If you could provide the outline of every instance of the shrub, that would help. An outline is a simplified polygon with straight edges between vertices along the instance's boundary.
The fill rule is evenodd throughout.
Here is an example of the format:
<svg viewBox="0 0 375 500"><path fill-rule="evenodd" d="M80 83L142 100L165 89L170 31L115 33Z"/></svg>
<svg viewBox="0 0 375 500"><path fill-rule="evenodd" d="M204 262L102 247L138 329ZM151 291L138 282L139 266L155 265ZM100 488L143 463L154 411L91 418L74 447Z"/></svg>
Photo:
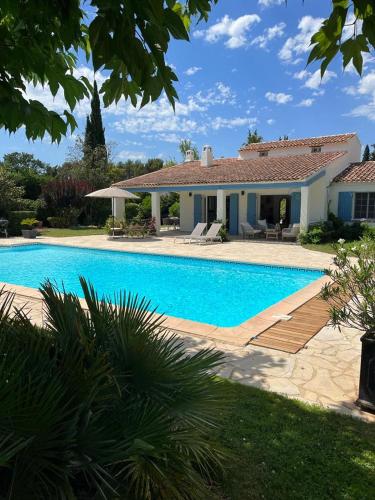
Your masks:
<svg viewBox="0 0 375 500"><path fill-rule="evenodd" d="M338 244L334 245L336 252L334 260L335 267L324 272L332 279L333 283L327 284L323 287L322 296L330 305L330 312L332 323L336 326L347 326L358 329L375 339L375 241L370 239L363 239L349 249L344 246L345 240L339 240ZM351 259L352 255L357 259Z"/></svg>
<svg viewBox="0 0 375 500"><path fill-rule="evenodd" d="M47 217L47 221L51 227L60 228L68 228L76 225L77 223L80 210L72 207L68 207L61 210L59 215L55 216Z"/></svg>
<svg viewBox="0 0 375 500"><path fill-rule="evenodd" d="M220 237L222 242L227 242L229 241L229 237L227 229L225 224L222 224L222 225L218 233L219 238ZM222 223L222 220L215 220L214 223Z"/></svg>
<svg viewBox="0 0 375 500"><path fill-rule="evenodd" d="M25 219L32 218L36 218L36 213L33 211L13 211L9 212L9 224L8 231L9 235L13 236L17 236L21 234L21 221Z"/></svg>
<svg viewBox="0 0 375 500"><path fill-rule="evenodd" d="M138 215L140 219L148 219L150 218L152 213L151 202L151 195L148 195L143 198L141 203L139 205L139 210Z"/></svg>
<svg viewBox="0 0 375 500"><path fill-rule="evenodd" d="M105 229L108 235L111 235L113 230L113 227L118 228L124 228L125 224L125 221L122 219L115 218L112 216L111 216L107 218L105 225Z"/></svg>
<svg viewBox="0 0 375 500"><path fill-rule="evenodd" d="M39 223L39 221L35 218L25 218L27 219L23 219L20 224L22 229L32 229L36 227Z"/></svg>
<svg viewBox="0 0 375 500"><path fill-rule="evenodd" d="M125 217L128 222L131 222L138 217L139 211L139 204L134 202L126 202L125 207Z"/></svg>
<svg viewBox="0 0 375 500"><path fill-rule="evenodd" d="M146 224L146 232L150 235L155 235L156 233L156 221L155 217L153 217L149 219Z"/></svg>
<svg viewBox="0 0 375 500"><path fill-rule="evenodd" d="M59 293L49 282L42 287L46 310L44 326L39 328L33 325L22 310L12 314L12 296L0 291L0 351L7 354L0 357L0 439L2 444L0 494L1 498L69 498L190 499L211 497L205 483L222 457L210 435L220 415L230 403L226 400L223 383L214 376L214 371L224 358L217 352L208 348L190 356L184 351L182 341L165 330L162 317L155 314L147 300L119 293L116 306L99 299L94 290L81 279L89 314L85 311L76 295Z"/></svg>
<svg viewBox="0 0 375 500"><path fill-rule="evenodd" d="M359 240L363 235L367 224L356 222L349 224L345 224L342 220L331 213L328 217L328 221L323 221L310 226L309 230L300 233L299 239L302 244L316 244L336 241L341 238L348 240Z"/></svg>
<svg viewBox="0 0 375 500"><path fill-rule="evenodd" d="M312 228L308 231L304 231L300 233L299 238L300 242L303 244L318 244L323 242L327 237L325 230L321 226L317 226Z"/></svg>
<svg viewBox="0 0 375 500"><path fill-rule="evenodd" d="M176 200L169 208L169 216L174 217L179 217L180 215L180 203L177 201Z"/></svg>
<svg viewBox="0 0 375 500"><path fill-rule="evenodd" d="M374 240L375 240L375 228L374 226L370 226L367 224L363 224L363 237L367 239Z"/></svg>

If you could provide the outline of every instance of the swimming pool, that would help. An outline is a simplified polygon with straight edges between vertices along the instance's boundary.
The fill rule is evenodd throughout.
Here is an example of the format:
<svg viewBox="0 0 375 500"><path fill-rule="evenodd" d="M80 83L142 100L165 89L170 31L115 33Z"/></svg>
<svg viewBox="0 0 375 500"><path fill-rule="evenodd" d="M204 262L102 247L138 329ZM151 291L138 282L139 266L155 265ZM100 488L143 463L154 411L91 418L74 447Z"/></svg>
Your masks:
<svg viewBox="0 0 375 500"><path fill-rule="evenodd" d="M46 278L53 280L60 286L63 282L67 291L75 292L82 297L78 276L83 276L94 284L99 294L112 295L120 290L135 292L150 299L153 307L158 306L158 311L167 315L223 327L236 326L309 284L323 275L320 271L192 258L91 249L42 244L29 245L0 248L0 281L34 288L38 288Z"/></svg>

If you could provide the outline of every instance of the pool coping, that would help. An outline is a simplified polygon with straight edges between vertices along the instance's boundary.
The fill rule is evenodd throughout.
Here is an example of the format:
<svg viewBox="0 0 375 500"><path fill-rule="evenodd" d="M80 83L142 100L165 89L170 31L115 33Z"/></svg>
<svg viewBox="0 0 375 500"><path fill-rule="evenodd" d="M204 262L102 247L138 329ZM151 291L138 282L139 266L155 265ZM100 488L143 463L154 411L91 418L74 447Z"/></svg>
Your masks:
<svg viewBox="0 0 375 500"><path fill-rule="evenodd" d="M262 311L239 325L234 327L221 327L201 322L165 315L163 326L174 331L188 334L207 339L237 346L246 346L251 340L279 322L285 316L290 316L298 308L314 297L319 294L324 284L331 282L330 277L322 276L313 282L301 289ZM4 282L0 282L0 287L13 292L18 296L32 299L43 300L41 292L37 289L8 283ZM56 245L52 243L37 241L29 243L22 243L6 245L6 247L23 246L37 244ZM154 254L147 252L131 252L121 249L116 250L105 250L128 253L139 253L147 255L164 255L168 256L168 254ZM74 246L65 244L57 245L55 246L67 246L73 248L104 250L100 248L79 246ZM201 260L216 260L221 262L236 263L243 263L240 261L233 261L222 259L211 259L202 257ZM295 269L302 269L301 267L285 266L268 264L272 267L289 267ZM82 306L87 309L87 305L84 299L80 299ZM302 268L308 270L316 270L316 268ZM190 257L193 259L200 259L200 257ZM263 265L267 266L267 264L258 264Z"/></svg>

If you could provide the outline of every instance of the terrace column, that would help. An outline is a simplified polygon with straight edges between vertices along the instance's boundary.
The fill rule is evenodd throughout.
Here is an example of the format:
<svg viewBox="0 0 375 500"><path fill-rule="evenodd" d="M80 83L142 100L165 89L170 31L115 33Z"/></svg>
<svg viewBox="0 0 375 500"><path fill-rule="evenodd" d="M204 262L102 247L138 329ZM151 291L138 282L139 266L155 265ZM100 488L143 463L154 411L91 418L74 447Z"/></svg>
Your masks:
<svg viewBox="0 0 375 500"><path fill-rule="evenodd" d="M125 199L123 198L116 198L114 199L113 200L113 215L114 215L116 219L124 219L125 217Z"/></svg>
<svg viewBox="0 0 375 500"><path fill-rule="evenodd" d="M158 192L152 192L151 195L151 199L152 217L155 218L156 234L160 233L161 218L160 211L160 193Z"/></svg>
<svg viewBox="0 0 375 500"><path fill-rule="evenodd" d="M217 217L216 215L217 220L221 220L225 225L226 223L226 195L224 190L219 189L218 191L217 189Z"/></svg>
<svg viewBox="0 0 375 500"><path fill-rule="evenodd" d="M301 188L301 200L300 219L300 223L301 229L306 230L307 230L310 222L309 201L309 195L310 195L308 186L304 186L302 187Z"/></svg>

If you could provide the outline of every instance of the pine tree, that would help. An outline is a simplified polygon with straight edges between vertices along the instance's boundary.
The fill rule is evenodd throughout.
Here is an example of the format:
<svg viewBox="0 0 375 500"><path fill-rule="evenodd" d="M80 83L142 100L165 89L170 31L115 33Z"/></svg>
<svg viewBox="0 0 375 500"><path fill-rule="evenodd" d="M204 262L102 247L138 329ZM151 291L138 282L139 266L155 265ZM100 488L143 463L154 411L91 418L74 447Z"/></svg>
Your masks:
<svg viewBox="0 0 375 500"><path fill-rule="evenodd" d="M92 158L98 146L102 151L105 147L105 137L101 113L99 93L98 92L96 81L94 81L94 87L93 96L91 102L91 111L90 116L87 117L84 142L84 155L85 159Z"/></svg>
<svg viewBox="0 0 375 500"><path fill-rule="evenodd" d="M370 150L369 145L366 145L366 146L363 153L362 161L369 161L370 159Z"/></svg>

